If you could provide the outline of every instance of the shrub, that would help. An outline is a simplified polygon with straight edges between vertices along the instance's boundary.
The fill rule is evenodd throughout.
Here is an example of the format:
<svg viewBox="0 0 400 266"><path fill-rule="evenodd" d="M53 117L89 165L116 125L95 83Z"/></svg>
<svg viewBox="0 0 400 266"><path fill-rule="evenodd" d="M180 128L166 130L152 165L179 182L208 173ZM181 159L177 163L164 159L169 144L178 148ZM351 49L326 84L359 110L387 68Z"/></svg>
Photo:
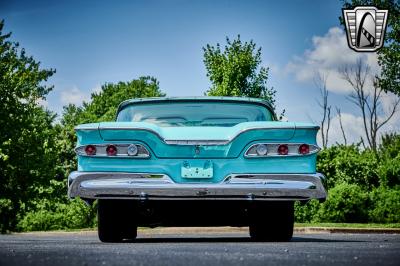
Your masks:
<svg viewBox="0 0 400 266"><path fill-rule="evenodd" d="M378 153L380 161L378 171L382 185L389 187L393 187L399 185L400 185L400 135L389 134L382 137L382 143L379 147Z"/></svg>
<svg viewBox="0 0 400 266"><path fill-rule="evenodd" d="M298 202L296 202L295 207L295 220L296 222L305 223L309 223L314 221L316 213L317 213L321 205L318 200L312 200L307 203L308 204L303 205Z"/></svg>
<svg viewBox="0 0 400 266"><path fill-rule="evenodd" d="M11 222L12 222L9 217L12 217L13 215L13 211L14 207L11 200L6 198L0 198L0 232L3 233L7 232L7 229L11 227Z"/></svg>
<svg viewBox="0 0 400 266"><path fill-rule="evenodd" d="M71 229L86 228L95 226L95 213L92 207L88 207L81 199L75 199L67 203L63 203L47 202L47 200L43 200L36 205L41 206L38 210L34 210L27 212L23 218L18 222L17 228L21 231L33 231L50 230Z"/></svg>
<svg viewBox="0 0 400 266"><path fill-rule="evenodd" d="M378 151L380 154L389 158L393 158L398 157L399 154L400 156L400 134L396 134L392 133L393 134L387 134L383 136L382 136L380 145Z"/></svg>
<svg viewBox="0 0 400 266"><path fill-rule="evenodd" d="M379 163L373 151L367 150L361 151L357 145L343 146L345 145L338 145L322 150L318 156L317 165L317 171L324 173L327 177L328 189L332 188L337 184L341 183L356 184L367 190L374 188L379 186L378 167Z"/></svg>
<svg viewBox="0 0 400 266"><path fill-rule="evenodd" d="M389 189L382 187L379 188L374 190L370 194L370 200L373 207L369 211L369 221L377 223L400 223L400 188L398 187L393 189Z"/></svg>
<svg viewBox="0 0 400 266"><path fill-rule="evenodd" d="M381 185L387 187L393 187L397 185L400 185L400 155L398 155L398 156L392 159L393 158L383 158L378 168L378 171L380 179Z"/></svg>
<svg viewBox="0 0 400 266"><path fill-rule="evenodd" d="M315 221L320 222L328 222L351 223L356 222L360 223L368 221L368 213L367 209L368 203L368 195L359 185L345 183L341 183L336 186L329 191L328 197L326 202L322 204L315 216Z"/></svg>

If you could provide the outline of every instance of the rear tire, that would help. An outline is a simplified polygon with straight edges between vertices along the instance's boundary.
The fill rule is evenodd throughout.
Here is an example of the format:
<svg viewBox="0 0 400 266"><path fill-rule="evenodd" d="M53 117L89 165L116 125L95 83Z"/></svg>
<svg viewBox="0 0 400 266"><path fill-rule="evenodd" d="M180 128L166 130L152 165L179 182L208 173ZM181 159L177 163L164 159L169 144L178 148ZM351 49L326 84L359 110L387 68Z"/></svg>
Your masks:
<svg viewBox="0 0 400 266"><path fill-rule="evenodd" d="M284 202L271 205L272 206L261 204L251 209L250 222L249 230L251 239L257 241L290 241L293 235L294 219L294 202Z"/></svg>
<svg viewBox="0 0 400 266"><path fill-rule="evenodd" d="M98 233L99 239L103 242L120 242L124 239L134 240L137 235L137 226L135 222L135 202L128 200L104 200L100 199L98 202Z"/></svg>

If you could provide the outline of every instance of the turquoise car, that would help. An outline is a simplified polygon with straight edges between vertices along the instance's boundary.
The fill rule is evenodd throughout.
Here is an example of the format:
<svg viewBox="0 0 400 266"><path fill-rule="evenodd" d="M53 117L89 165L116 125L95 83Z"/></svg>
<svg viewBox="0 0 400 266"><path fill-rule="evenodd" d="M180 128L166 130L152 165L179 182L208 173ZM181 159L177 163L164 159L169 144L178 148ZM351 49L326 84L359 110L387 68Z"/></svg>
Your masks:
<svg viewBox="0 0 400 266"><path fill-rule="evenodd" d="M270 102L261 99L233 97L192 97L187 98L151 98L127 100L121 103L117 112L116 121L78 125L75 129L77 136L76 152L78 159L78 169L68 176L68 193L70 198L79 197L89 203L98 200L98 235L102 242L116 242L137 237L137 226L249 226L251 238L258 241L288 241L292 238L294 221L294 202L299 201L305 203L311 199L325 200L327 194L324 187L325 177L316 171L316 157L319 150L316 141L318 126L308 123L278 122Z"/></svg>

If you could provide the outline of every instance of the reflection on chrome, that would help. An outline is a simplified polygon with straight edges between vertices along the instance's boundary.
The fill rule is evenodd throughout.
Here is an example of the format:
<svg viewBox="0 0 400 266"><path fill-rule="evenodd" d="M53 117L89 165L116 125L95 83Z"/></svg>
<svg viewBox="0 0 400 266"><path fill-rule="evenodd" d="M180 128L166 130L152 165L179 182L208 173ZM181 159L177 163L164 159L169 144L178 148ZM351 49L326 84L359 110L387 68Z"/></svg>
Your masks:
<svg viewBox="0 0 400 266"><path fill-rule="evenodd" d="M228 175L221 183L176 183L168 176L164 174L136 173L104 172L72 172L68 179L68 191L69 197L80 197L86 199L111 198L140 198L144 196L147 199L168 199L172 200L193 199L234 200L248 200L251 194L250 198L256 200L307 200L314 198L325 200L327 194L324 187L325 177L320 173L312 174L234 174Z"/></svg>

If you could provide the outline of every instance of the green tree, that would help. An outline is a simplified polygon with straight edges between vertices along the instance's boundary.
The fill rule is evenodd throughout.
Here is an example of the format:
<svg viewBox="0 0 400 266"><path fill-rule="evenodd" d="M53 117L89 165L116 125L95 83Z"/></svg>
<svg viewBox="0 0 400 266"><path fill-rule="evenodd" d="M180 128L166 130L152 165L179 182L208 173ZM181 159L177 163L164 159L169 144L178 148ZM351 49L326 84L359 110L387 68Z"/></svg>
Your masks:
<svg viewBox="0 0 400 266"><path fill-rule="evenodd" d="M3 34L4 21L0 21L0 131L0 232L15 229L18 213L26 206L26 202L33 196L32 188L42 184L48 183L50 179L54 177L53 163L54 153L54 133L52 123L55 115L38 105L39 101L45 100L46 95L51 91L52 87L46 86L44 82L56 72L52 69L42 69L39 62L27 55L24 49L20 49L18 43L10 41L11 33Z"/></svg>
<svg viewBox="0 0 400 266"><path fill-rule="evenodd" d="M387 30L385 35L385 39L384 47L378 51L378 62L381 67L381 73L379 79L379 84L383 90L392 92L400 96L400 3L396 0L353 0L349 1L345 0L343 3L343 8L350 9L360 5L370 5L375 6L380 9L385 9L389 10L387 25ZM340 21L343 25L343 17L340 17Z"/></svg>
<svg viewBox="0 0 400 266"><path fill-rule="evenodd" d="M162 97L166 95L159 89L159 83L156 78L148 76L143 76L128 82L120 82L116 84L111 83L107 83L102 86L100 92L91 94L91 102L83 104L84 115L88 115L92 120L87 122L104 121L110 121L114 120L118 106L122 101L133 98Z"/></svg>
<svg viewBox="0 0 400 266"><path fill-rule="evenodd" d="M227 44L222 52L219 42L215 47L208 44L203 48L204 54L204 63L206 68L207 74L211 81L212 85L207 94L211 96L244 96L268 99L274 105L275 89L267 87L267 83L269 72L269 68L260 66L262 61L261 58L261 48L256 48L256 44L252 41L243 43L239 36L232 41L226 37Z"/></svg>

